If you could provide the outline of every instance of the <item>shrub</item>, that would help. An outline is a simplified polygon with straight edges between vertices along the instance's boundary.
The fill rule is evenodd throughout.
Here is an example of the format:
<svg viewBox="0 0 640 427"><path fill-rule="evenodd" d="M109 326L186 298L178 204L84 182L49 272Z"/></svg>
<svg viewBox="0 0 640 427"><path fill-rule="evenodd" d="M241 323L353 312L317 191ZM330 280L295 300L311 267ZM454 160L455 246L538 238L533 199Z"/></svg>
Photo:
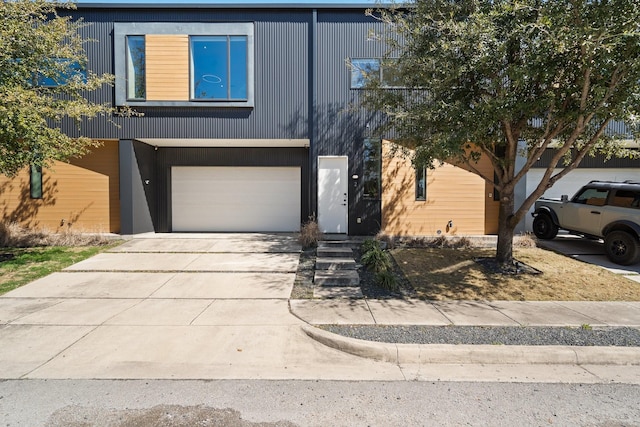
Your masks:
<svg viewBox="0 0 640 427"><path fill-rule="evenodd" d="M385 270L376 274L375 278L378 285L383 288L390 291L398 291L399 287L397 279L395 275L389 270Z"/></svg>
<svg viewBox="0 0 640 427"><path fill-rule="evenodd" d="M519 248L533 248L537 247L537 243L535 237L533 236L529 233L525 233L515 237L514 240L514 247Z"/></svg>
<svg viewBox="0 0 640 427"><path fill-rule="evenodd" d="M381 273L390 269L392 265L391 259L389 254L381 248L379 241L370 239L363 242L362 246L363 254L361 258L361 261L368 269L377 273Z"/></svg>
<svg viewBox="0 0 640 427"><path fill-rule="evenodd" d="M100 245L105 245L111 242L111 239L99 234L83 233L66 229L59 233L51 232L45 229L28 229L15 222L8 223L0 222L0 247L32 247L55 246L77 246Z"/></svg>
<svg viewBox="0 0 640 427"><path fill-rule="evenodd" d="M317 247L318 241L322 238L322 234L316 221L315 216L310 216L308 221L302 225L299 237L299 241L303 247L308 248L313 247Z"/></svg>

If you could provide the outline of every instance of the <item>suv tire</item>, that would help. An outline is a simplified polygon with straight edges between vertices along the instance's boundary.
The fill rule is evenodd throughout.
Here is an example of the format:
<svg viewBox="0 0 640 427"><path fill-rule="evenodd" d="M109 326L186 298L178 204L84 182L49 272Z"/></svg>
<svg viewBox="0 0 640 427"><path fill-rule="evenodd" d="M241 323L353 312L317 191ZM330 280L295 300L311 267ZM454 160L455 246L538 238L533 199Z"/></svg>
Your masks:
<svg viewBox="0 0 640 427"><path fill-rule="evenodd" d="M540 213L534 218L533 225L533 231L536 236L537 237L544 240L550 240L556 237L558 231L558 227L553 221L550 215L544 213Z"/></svg>
<svg viewBox="0 0 640 427"><path fill-rule="evenodd" d="M637 237L625 231L614 231L607 234L604 239L606 252L609 259L616 264L625 265L631 265L640 261L640 243Z"/></svg>

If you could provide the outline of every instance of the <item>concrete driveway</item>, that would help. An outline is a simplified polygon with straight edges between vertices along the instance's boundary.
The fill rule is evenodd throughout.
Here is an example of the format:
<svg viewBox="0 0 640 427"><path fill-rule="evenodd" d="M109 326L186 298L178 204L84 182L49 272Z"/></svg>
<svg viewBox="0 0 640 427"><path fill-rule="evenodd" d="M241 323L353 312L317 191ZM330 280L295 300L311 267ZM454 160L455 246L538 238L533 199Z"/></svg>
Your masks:
<svg viewBox="0 0 640 427"><path fill-rule="evenodd" d="M578 236L564 233L560 233L554 240L537 240L539 246L548 249L561 253L582 261L597 265L614 273L622 275L630 279L640 283L640 264L629 266L622 266L611 262L607 257L602 241L588 239Z"/></svg>
<svg viewBox="0 0 640 427"><path fill-rule="evenodd" d="M98 255L8 293L0 298L0 378L148 379L246 379L366 379L399 380L404 378L398 366L363 359L329 348L309 338L301 329L302 321L290 314L288 300L294 281L301 248L292 235L268 234L150 234L139 236L108 252Z"/></svg>

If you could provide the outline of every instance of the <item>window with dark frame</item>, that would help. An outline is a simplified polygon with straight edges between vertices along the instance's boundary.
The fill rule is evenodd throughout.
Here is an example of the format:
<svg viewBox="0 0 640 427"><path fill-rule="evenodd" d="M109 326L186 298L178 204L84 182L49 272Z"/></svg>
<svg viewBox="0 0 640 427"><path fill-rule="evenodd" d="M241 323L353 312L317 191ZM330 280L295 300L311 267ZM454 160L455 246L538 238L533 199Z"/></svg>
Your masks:
<svg viewBox="0 0 640 427"><path fill-rule="evenodd" d="M218 35L214 36L190 36L191 54L191 97L196 100L219 100L230 101L247 99L247 81L248 75L247 60L248 56L247 45L248 47L247 36L237 35L233 36Z"/></svg>
<svg viewBox="0 0 640 427"><path fill-rule="evenodd" d="M31 165L30 168L30 195L31 199L43 199L42 178L42 170L41 166Z"/></svg>
<svg viewBox="0 0 640 427"><path fill-rule="evenodd" d="M381 139L365 138L364 141L363 166L363 175L364 197L368 199L380 199L381 193Z"/></svg>
<svg viewBox="0 0 640 427"><path fill-rule="evenodd" d="M42 87L48 87L52 88L66 85L72 80L78 78L86 82L87 75L86 70L82 65L75 61L71 61L70 59L56 58L50 60L51 67L47 73L37 73L36 84Z"/></svg>
<svg viewBox="0 0 640 427"><path fill-rule="evenodd" d="M126 36L127 50L127 98L130 99L142 100L146 99L146 61L145 36Z"/></svg>
<svg viewBox="0 0 640 427"><path fill-rule="evenodd" d="M415 197L416 201L426 201L427 197L426 178L426 167L417 167L415 171Z"/></svg>
<svg viewBox="0 0 640 427"><path fill-rule="evenodd" d="M373 78L379 80L382 88L402 88L401 79L396 69L394 68L392 59L385 60L378 58L355 58L350 60L351 74L350 87L353 89L360 89L365 87L368 80Z"/></svg>

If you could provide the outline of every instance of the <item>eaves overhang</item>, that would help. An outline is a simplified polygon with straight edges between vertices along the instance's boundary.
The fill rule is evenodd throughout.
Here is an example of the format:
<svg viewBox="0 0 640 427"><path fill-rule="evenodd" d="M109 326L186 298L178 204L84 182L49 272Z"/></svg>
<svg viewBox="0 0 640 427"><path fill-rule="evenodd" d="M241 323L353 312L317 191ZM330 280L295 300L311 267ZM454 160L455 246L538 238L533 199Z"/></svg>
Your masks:
<svg viewBox="0 0 640 427"><path fill-rule="evenodd" d="M196 139L166 138L137 138L134 140L156 147L172 147L195 148L213 147L238 148L309 148L310 143L309 139L223 139L219 138L211 139L202 138Z"/></svg>

